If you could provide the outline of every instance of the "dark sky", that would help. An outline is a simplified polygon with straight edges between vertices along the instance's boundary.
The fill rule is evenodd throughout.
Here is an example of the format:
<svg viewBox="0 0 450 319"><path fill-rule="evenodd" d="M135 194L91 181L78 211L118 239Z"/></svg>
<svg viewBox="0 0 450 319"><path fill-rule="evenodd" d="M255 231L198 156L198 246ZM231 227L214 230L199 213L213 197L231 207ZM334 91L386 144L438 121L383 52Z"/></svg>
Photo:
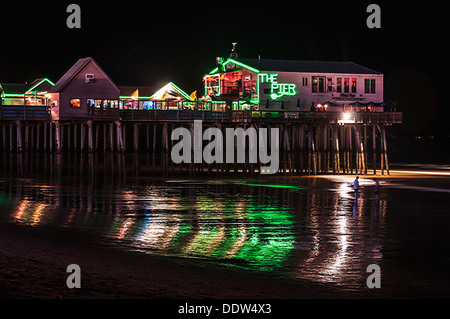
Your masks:
<svg viewBox="0 0 450 319"><path fill-rule="evenodd" d="M449 116L448 107L443 107L443 87L447 78L442 68L447 68L446 39L448 28L445 21L446 9L434 4L399 1L385 3L374 1L336 1L330 2L308 1L183 1L138 2L130 1L88 2L22 2L17 1L2 8L0 23L2 40L0 51L1 61L0 82L27 82L39 77L47 77L55 82L81 57L92 56L118 85L154 85L166 81L173 81L189 93L195 90L202 90L202 76L214 68L215 56L229 56L232 42L238 42L239 57L277 59L352 61L385 73L385 101L396 101L399 109L405 113L405 131L412 134L430 133L437 134L450 134L444 115ZM373 2L380 4L382 15L382 29L368 29L366 7ZM68 4L79 3L82 13L81 29L68 29L66 24Z"/></svg>

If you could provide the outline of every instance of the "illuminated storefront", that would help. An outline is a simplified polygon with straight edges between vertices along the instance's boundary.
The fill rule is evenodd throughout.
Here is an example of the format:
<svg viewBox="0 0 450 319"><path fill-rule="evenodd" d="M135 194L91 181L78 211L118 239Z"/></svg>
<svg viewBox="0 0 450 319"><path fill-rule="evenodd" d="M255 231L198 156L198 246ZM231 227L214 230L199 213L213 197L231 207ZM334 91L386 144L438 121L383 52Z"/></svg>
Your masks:
<svg viewBox="0 0 450 319"><path fill-rule="evenodd" d="M49 99L48 92L55 84L46 78L41 78L37 79L30 83L21 84L15 83L1 83L0 86L0 105L16 105L39 106L45 106L49 105Z"/></svg>
<svg viewBox="0 0 450 319"><path fill-rule="evenodd" d="M157 90L151 87L136 87L128 86L118 87L121 91L119 106L120 109L131 110L166 110L193 109L193 103L192 102L195 98L189 95L172 82L171 82L164 85Z"/></svg>
<svg viewBox="0 0 450 319"><path fill-rule="evenodd" d="M352 62L287 61L283 60L241 59L234 56L225 61L221 58L217 58L216 63L217 67L204 77L205 95L205 100L226 102L228 109L237 110L309 111L340 111L348 109L359 111L382 111L383 101L383 74Z"/></svg>

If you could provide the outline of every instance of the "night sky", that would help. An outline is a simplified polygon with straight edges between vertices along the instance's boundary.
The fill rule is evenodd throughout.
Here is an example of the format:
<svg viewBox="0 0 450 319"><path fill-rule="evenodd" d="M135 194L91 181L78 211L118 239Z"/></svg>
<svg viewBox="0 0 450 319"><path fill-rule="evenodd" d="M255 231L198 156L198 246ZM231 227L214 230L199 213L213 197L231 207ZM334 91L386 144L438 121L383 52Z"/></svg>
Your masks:
<svg viewBox="0 0 450 319"><path fill-rule="evenodd" d="M155 85L172 80L189 94L195 90L202 92L202 76L214 68L216 56L229 57L232 42L238 42L238 55L243 58L284 59L302 60L352 61L385 73L385 100L389 103L396 101L399 110L404 112L403 132L412 136L427 135L450 136L450 126L445 122L450 114L443 91L447 78L444 68L447 64L445 8L434 4L399 1L385 3L373 1L336 1L332 2L300 1L220 1L202 2L186 1L137 2L129 1L91 2L16 2L2 7L0 23L2 36L0 82L28 82L40 77L47 77L56 82L79 58L92 56L118 85ZM366 8L371 3L378 3L382 11L382 29L368 29ZM81 29L68 29L66 24L68 4L79 3L82 13Z"/></svg>

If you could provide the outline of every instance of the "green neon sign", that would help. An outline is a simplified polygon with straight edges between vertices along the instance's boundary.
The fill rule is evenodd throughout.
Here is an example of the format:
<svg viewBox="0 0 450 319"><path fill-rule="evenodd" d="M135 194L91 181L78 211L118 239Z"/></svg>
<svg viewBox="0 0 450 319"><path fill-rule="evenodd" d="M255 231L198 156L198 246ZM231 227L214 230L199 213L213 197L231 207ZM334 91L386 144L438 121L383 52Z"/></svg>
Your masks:
<svg viewBox="0 0 450 319"><path fill-rule="evenodd" d="M293 96L297 95L296 88L296 84L292 83L279 83L277 77L278 79L278 74L276 73L268 74L270 73L260 73L259 76L260 83L271 83L271 92L270 97L274 100L278 99L284 96Z"/></svg>

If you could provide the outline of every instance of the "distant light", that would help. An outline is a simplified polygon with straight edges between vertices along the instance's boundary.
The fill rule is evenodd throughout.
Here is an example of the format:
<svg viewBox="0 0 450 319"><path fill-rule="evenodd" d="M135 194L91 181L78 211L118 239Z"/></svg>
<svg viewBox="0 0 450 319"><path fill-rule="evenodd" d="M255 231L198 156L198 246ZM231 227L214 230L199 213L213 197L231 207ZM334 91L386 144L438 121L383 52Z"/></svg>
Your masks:
<svg viewBox="0 0 450 319"><path fill-rule="evenodd" d="M350 112L344 112L342 119L345 121L346 121L350 120L351 116Z"/></svg>
<svg viewBox="0 0 450 319"><path fill-rule="evenodd" d="M352 124L356 123L356 118L355 120L354 112L348 111L343 113L340 119L338 121L339 124Z"/></svg>

